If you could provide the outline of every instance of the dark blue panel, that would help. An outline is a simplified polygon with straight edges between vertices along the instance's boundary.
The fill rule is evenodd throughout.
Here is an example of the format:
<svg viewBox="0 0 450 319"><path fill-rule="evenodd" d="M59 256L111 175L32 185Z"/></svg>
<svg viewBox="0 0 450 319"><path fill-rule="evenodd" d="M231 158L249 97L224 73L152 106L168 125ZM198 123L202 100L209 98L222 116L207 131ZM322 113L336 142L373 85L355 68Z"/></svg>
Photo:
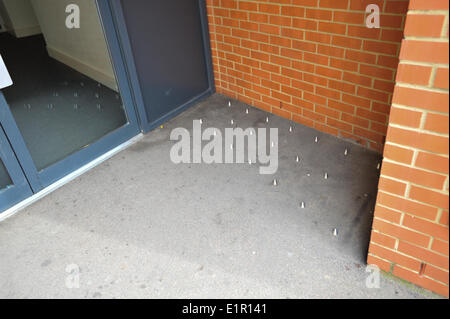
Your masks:
<svg viewBox="0 0 450 319"><path fill-rule="evenodd" d="M213 91L212 66L210 54L205 5L204 1L194 0L167 0L163 1L151 0L113 0L112 3L124 52L127 56L127 61L134 89L136 102L140 109L141 124L144 130L148 130L178 113Z"/></svg>

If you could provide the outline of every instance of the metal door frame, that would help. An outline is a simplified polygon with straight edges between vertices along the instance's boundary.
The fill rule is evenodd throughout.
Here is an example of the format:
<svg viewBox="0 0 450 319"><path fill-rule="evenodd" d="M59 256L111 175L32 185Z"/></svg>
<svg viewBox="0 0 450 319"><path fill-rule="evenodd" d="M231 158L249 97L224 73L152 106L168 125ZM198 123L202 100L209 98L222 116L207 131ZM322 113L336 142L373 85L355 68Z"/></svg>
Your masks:
<svg viewBox="0 0 450 319"><path fill-rule="evenodd" d="M134 101L125 62L126 57L122 53L119 43L117 31L110 11L101 10L107 5L108 0L96 0L99 15L105 36L116 77L123 104L127 115L128 123L114 130L88 146L79 150L54 164L51 165L40 171L38 171L27 148L19 129L4 97L0 90L0 124L3 128L6 136L10 142L12 147L33 191L37 192L48 186L124 142L139 134L140 131L135 109Z"/></svg>
<svg viewBox="0 0 450 319"><path fill-rule="evenodd" d="M10 207L32 195L32 191L26 178L16 158L8 140L1 126L0 127L0 160L6 168L6 171L12 182L12 184L3 189L0 189L0 213Z"/></svg>
<svg viewBox="0 0 450 319"><path fill-rule="evenodd" d="M109 12L113 17L122 51L124 56L133 93L135 103L139 117L139 122L141 130L145 133L167 121L185 110L200 100L214 93L215 89L214 77L209 32L205 0L197 0L199 5L202 33L203 45L208 81L208 89L180 106L159 118L151 122L147 122L147 114L135 63L131 45L120 0L110 0L108 1L99 1L99 9L103 12Z"/></svg>

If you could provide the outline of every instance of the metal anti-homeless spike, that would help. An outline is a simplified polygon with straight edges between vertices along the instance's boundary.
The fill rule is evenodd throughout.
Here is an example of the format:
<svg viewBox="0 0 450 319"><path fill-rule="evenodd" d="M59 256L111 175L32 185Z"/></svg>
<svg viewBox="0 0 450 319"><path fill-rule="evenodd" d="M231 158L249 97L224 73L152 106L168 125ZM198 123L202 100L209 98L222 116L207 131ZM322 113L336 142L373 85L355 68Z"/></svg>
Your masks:
<svg viewBox="0 0 450 319"><path fill-rule="evenodd" d="M269 121L269 118L267 116L266 118L266 123L270 122Z"/></svg>
<svg viewBox="0 0 450 319"><path fill-rule="evenodd" d="M377 169L378 171L381 167L381 163L378 163L377 165Z"/></svg>
<svg viewBox="0 0 450 319"><path fill-rule="evenodd" d="M314 141L315 141L316 144L318 141L318 137L316 136Z"/></svg>
<svg viewBox="0 0 450 319"><path fill-rule="evenodd" d="M228 102L228 107L231 107L231 101Z"/></svg>
<svg viewBox="0 0 450 319"><path fill-rule="evenodd" d="M324 179L328 179L328 173L325 173L324 175Z"/></svg>
<svg viewBox="0 0 450 319"><path fill-rule="evenodd" d="M348 149L345 149L344 153L345 157L348 153Z"/></svg>
<svg viewBox="0 0 450 319"><path fill-rule="evenodd" d="M234 124L234 120L232 118L230 122L231 124L232 126Z"/></svg>
<svg viewBox="0 0 450 319"><path fill-rule="evenodd" d="M199 119L199 123L202 124L203 123L202 119Z"/></svg>
<svg viewBox="0 0 450 319"><path fill-rule="evenodd" d="M246 114L250 114L249 113L248 107L245 112Z"/></svg>
<svg viewBox="0 0 450 319"><path fill-rule="evenodd" d="M273 186L277 186L278 184L278 183L277 179L274 179L272 183Z"/></svg>
<svg viewBox="0 0 450 319"><path fill-rule="evenodd" d="M302 201L300 204L300 206L302 209L305 208L305 202Z"/></svg>
<svg viewBox="0 0 450 319"><path fill-rule="evenodd" d="M289 132L292 132L293 130L292 126L289 127Z"/></svg>
<svg viewBox="0 0 450 319"><path fill-rule="evenodd" d="M338 231L335 227L333 230L333 236L337 236L338 235Z"/></svg>
<svg viewBox="0 0 450 319"><path fill-rule="evenodd" d="M296 162L299 162L300 160L299 156L296 156Z"/></svg>

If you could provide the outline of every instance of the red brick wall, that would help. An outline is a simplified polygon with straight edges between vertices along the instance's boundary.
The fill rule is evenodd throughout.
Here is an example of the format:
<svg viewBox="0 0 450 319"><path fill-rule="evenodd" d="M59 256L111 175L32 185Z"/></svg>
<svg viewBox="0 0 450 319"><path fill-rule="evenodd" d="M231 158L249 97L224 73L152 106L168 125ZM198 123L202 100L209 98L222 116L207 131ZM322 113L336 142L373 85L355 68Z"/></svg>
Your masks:
<svg viewBox="0 0 450 319"><path fill-rule="evenodd" d="M448 0L411 0L405 28L405 39L401 47L399 71L397 76L382 167L368 261L395 275L448 297L449 293L449 122L449 41L448 37L449 5Z"/></svg>
<svg viewBox="0 0 450 319"><path fill-rule="evenodd" d="M255 106L325 132L345 138L350 138L365 146L381 152L385 138L401 39L408 4L408 0L267 0L263 1L207 0L211 43L217 91ZM365 9L368 4L378 4L381 12L381 29L368 29L365 24Z"/></svg>

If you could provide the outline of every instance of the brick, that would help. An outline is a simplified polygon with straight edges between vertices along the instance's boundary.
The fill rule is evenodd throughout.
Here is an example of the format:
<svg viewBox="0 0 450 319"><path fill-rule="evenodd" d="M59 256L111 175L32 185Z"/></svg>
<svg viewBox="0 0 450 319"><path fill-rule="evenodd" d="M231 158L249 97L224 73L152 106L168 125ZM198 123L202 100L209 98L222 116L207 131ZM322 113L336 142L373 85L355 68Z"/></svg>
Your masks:
<svg viewBox="0 0 450 319"><path fill-rule="evenodd" d="M351 71L356 72L358 69L358 64L352 61L350 61L342 59L331 58L330 61L330 66L336 68L348 71Z"/></svg>
<svg viewBox="0 0 450 319"><path fill-rule="evenodd" d="M421 0L411 0L409 8L411 10L448 10L449 8L449 4L447 1L437 0L425 0L427 1Z"/></svg>
<svg viewBox="0 0 450 319"><path fill-rule="evenodd" d="M332 78L337 79L341 79L342 75L342 71L336 70L330 68L318 66L316 68L316 74Z"/></svg>
<svg viewBox="0 0 450 319"><path fill-rule="evenodd" d="M435 219L438 211L437 208L420 203L401 197L385 193L386 192L379 192L377 201L380 204L387 207L400 211L413 215L431 220ZM384 167L386 163L383 163L383 167Z"/></svg>
<svg viewBox="0 0 450 319"><path fill-rule="evenodd" d="M296 18L293 18L292 25L293 27L303 29L312 30L316 31L318 27L318 22L313 20L309 20Z"/></svg>
<svg viewBox="0 0 450 319"><path fill-rule="evenodd" d="M424 261L425 262L449 270L449 261L448 257L437 254L427 249L420 247L401 241L399 242L398 251L399 251L413 257Z"/></svg>
<svg viewBox="0 0 450 319"><path fill-rule="evenodd" d="M439 192L423 188L412 185L410 190L409 197L410 198L424 203L442 208L449 209L449 195Z"/></svg>
<svg viewBox="0 0 450 319"><path fill-rule="evenodd" d="M445 113L449 113L449 106L448 93L435 92L412 88L406 87L401 87L397 86L394 91L393 102L399 104L425 109L427 110L440 112Z"/></svg>
<svg viewBox="0 0 450 319"><path fill-rule="evenodd" d="M375 39L379 39L381 34L381 29L377 28L368 28L365 26L348 26L348 30L347 35L349 36L361 38Z"/></svg>
<svg viewBox="0 0 450 319"><path fill-rule="evenodd" d="M408 14L406 21L405 30L405 36L430 37L440 37L445 18L445 15L413 14Z"/></svg>
<svg viewBox="0 0 450 319"><path fill-rule="evenodd" d="M407 64L399 64L398 69L396 80L397 82L404 83L412 84L421 85L425 86L429 84L432 68L428 66L424 66Z"/></svg>
<svg viewBox="0 0 450 319"><path fill-rule="evenodd" d="M390 126L388 130L387 136L387 140L397 144L413 147L420 149L436 153L448 155L449 153L448 137L439 136L425 133L418 132Z"/></svg>
<svg viewBox="0 0 450 319"><path fill-rule="evenodd" d="M333 36L332 40L332 44L336 46L344 47L349 48L356 49L360 49L362 45L362 40L353 38L337 36Z"/></svg>
<svg viewBox="0 0 450 319"><path fill-rule="evenodd" d="M402 196L405 194L406 187L406 183L401 182L390 179L385 177L381 177L379 181L378 188L386 192Z"/></svg>
<svg viewBox="0 0 450 319"><path fill-rule="evenodd" d="M397 44L383 42L375 41L365 40L363 44L363 49L372 52L388 54L392 55L396 55L399 47Z"/></svg>
<svg viewBox="0 0 450 319"><path fill-rule="evenodd" d="M425 288L437 293L449 297L449 290L448 285L443 284L424 276L419 276L417 272L414 272L395 264L393 272L394 275L407 280Z"/></svg>
<svg viewBox="0 0 450 319"><path fill-rule="evenodd" d="M395 146L390 144L386 144L384 150L384 157L391 160L398 162L407 164L411 164L414 153L413 151L408 149L397 146Z"/></svg>
<svg viewBox="0 0 450 319"><path fill-rule="evenodd" d="M424 275L436 280L437 280L448 285L449 283L449 274L448 270L446 271L433 266L429 264L427 264L424 271Z"/></svg>
<svg viewBox="0 0 450 319"><path fill-rule="evenodd" d="M419 152L417 158L415 162L415 166L442 173L447 174L449 173L449 158L447 157L442 156L425 152Z"/></svg>
<svg viewBox="0 0 450 319"><path fill-rule="evenodd" d="M377 256L381 256L386 259L395 263L406 267L410 269L418 271L420 268L420 263L419 261L404 255L397 252L383 247L372 242L371 243L369 249L369 253Z"/></svg>
<svg viewBox="0 0 450 319"><path fill-rule="evenodd" d="M392 80L393 76L393 71L385 68L376 67L376 66L365 65L361 65L360 68L360 72L361 74L382 79L388 80Z"/></svg>
<svg viewBox="0 0 450 319"><path fill-rule="evenodd" d="M259 11L264 13L275 14L280 14L280 6L275 4L273 4L259 3Z"/></svg>
<svg viewBox="0 0 450 319"><path fill-rule="evenodd" d="M387 261L381 259L377 257L372 255L368 255L367 260L367 264L370 265L375 265L379 267L382 270L386 272L389 272L391 267L391 263Z"/></svg>
<svg viewBox="0 0 450 319"><path fill-rule="evenodd" d="M370 77L366 76L362 76L354 73L344 72L343 76L343 80L349 82L360 85L364 86L371 87L372 83L372 79Z"/></svg>
<svg viewBox="0 0 450 319"><path fill-rule="evenodd" d="M306 32L305 36L305 40L321 43L328 44L331 42L331 36L327 34L315 32Z"/></svg>
<svg viewBox="0 0 450 319"><path fill-rule="evenodd" d="M444 89L449 89L449 68L438 68L436 72L436 74L434 82L434 87Z"/></svg>
<svg viewBox="0 0 450 319"><path fill-rule="evenodd" d="M387 1L386 4L384 11L384 12L389 13L403 14L407 12L408 8L408 1Z"/></svg>
<svg viewBox="0 0 450 319"><path fill-rule="evenodd" d="M351 60L355 61L360 62L371 64L375 64L376 62L376 55L364 52L357 51L351 50L346 50L346 53L345 58Z"/></svg>
<svg viewBox="0 0 450 319"><path fill-rule="evenodd" d="M392 56L379 55L378 58L377 65L382 66L388 67L393 69L397 68L399 61L398 57Z"/></svg>
<svg viewBox="0 0 450 319"><path fill-rule="evenodd" d="M413 40L404 40L401 48L400 55L400 59L405 60L420 62L438 63L445 64L449 64L449 47L448 42L436 42Z"/></svg>
<svg viewBox="0 0 450 319"><path fill-rule="evenodd" d="M438 224L434 222L408 215L405 215L402 224L406 227L421 232L448 242L449 238L449 231L448 227Z"/></svg>
<svg viewBox="0 0 450 319"><path fill-rule="evenodd" d="M415 111L408 109L400 108L396 107L392 107L391 109L390 116L390 123L397 124L404 126L412 127L417 129L420 125L423 114L422 112Z"/></svg>
<svg viewBox="0 0 450 319"><path fill-rule="evenodd" d="M337 34L345 35L347 31L347 26L344 24L328 22L319 22L318 30L322 32L326 32L330 33Z"/></svg>
<svg viewBox="0 0 450 319"><path fill-rule="evenodd" d="M341 117L342 120L352 124L358 126L366 128L369 128L369 121L365 119L355 116L353 116L349 114L342 114Z"/></svg>
<svg viewBox="0 0 450 319"><path fill-rule="evenodd" d="M447 113L447 115L428 113L426 117L424 128L426 130L448 135L449 133L449 117Z"/></svg>
<svg viewBox="0 0 450 319"><path fill-rule="evenodd" d="M376 204L374 216L379 219L382 219L391 222L391 223L400 224L402 213L398 212L382 206Z"/></svg>
<svg viewBox="0 0 450 319"><path fill-rule="evenodd" d="M447 177L443 175L423 170L385 161L381 172L383 176L384 175L411 182L420 185L432 188L438 189L442 189Z"/></svg>
<svg viewBox="0 0 450 319"><path fill-rule="evenodd" d="M357 91L357 95L360 96L368 98L372 100L374 100L384 102L388 102L389 100L389 95L383 92L362 87L359 87Z"/></svg>
<svg viewBox="0 0 450 319"><path fill-rule="evenodd" d="M337 110L351 114L354 114L354 110L355 108L354 106L343 103L342 103L329 99L327 104L328 106ZM344 113L343 116L345 115Z"/></svg>
<svg viewBox="0 0 450 319"><path fill-rule="evenodd" d="M372 231L370 241L375 243L381 246L387 247L388 248L393 249L395 248L396 240L394 237L391 237L384 234Z"/></svg>
<svg viewBox="0 0 450 319"><path fill-rule="evenodd" d="M332 20L333 12L334 11L327 10L307 9L306 8L306 12L305 17L309 19L326 20Z"/></svg>
<svg viewBox="0 0 450 319"><path fill-rule="evenodd" d="M303 7L287 6L283 6L281 9L281 14L286 16L293 17L304 17L305 15L305 10Z"/></svg>
<svg viewBox="0 0 450 319"><path fill-rule="evenodd" d="M320 54L337 57L344 57L345 50L344 49L331 46L323 45L318 45L317 50L318 53Z"/></svg>
<svg viewBox="0 0 450 319"><path fill-rule="evenodd" d="M449 211L444 211L446 210L442 211L441 216L439 219L439 223L448 227L449 225Z"/></svg>
<svg viewBox="0 0 450 319"><path fill-rule="evenodd" d="M396 225L383 221L379 219L375 218L373 222L373 230L375 230L395 238L397 238L407 242L411 242L422 247L427 247L430 241L430 237L412 230ZM383 256L382 254L377 256Z"/></svg>
<svg viewBox="0 0 450 319"><path fill-rule="evenodd" d="M359 24L363 24L365 20L365 16L363 13L359 13L342 11L334 11L333 20L333 21L342 23Z"/></svg>
<svg viewBox="0 0 450 319"><path fill-rule="evenodd" d="M438 239L434 237L433 242L431 248L434 251L448 257L449 253L449 243Z"/></svg>

